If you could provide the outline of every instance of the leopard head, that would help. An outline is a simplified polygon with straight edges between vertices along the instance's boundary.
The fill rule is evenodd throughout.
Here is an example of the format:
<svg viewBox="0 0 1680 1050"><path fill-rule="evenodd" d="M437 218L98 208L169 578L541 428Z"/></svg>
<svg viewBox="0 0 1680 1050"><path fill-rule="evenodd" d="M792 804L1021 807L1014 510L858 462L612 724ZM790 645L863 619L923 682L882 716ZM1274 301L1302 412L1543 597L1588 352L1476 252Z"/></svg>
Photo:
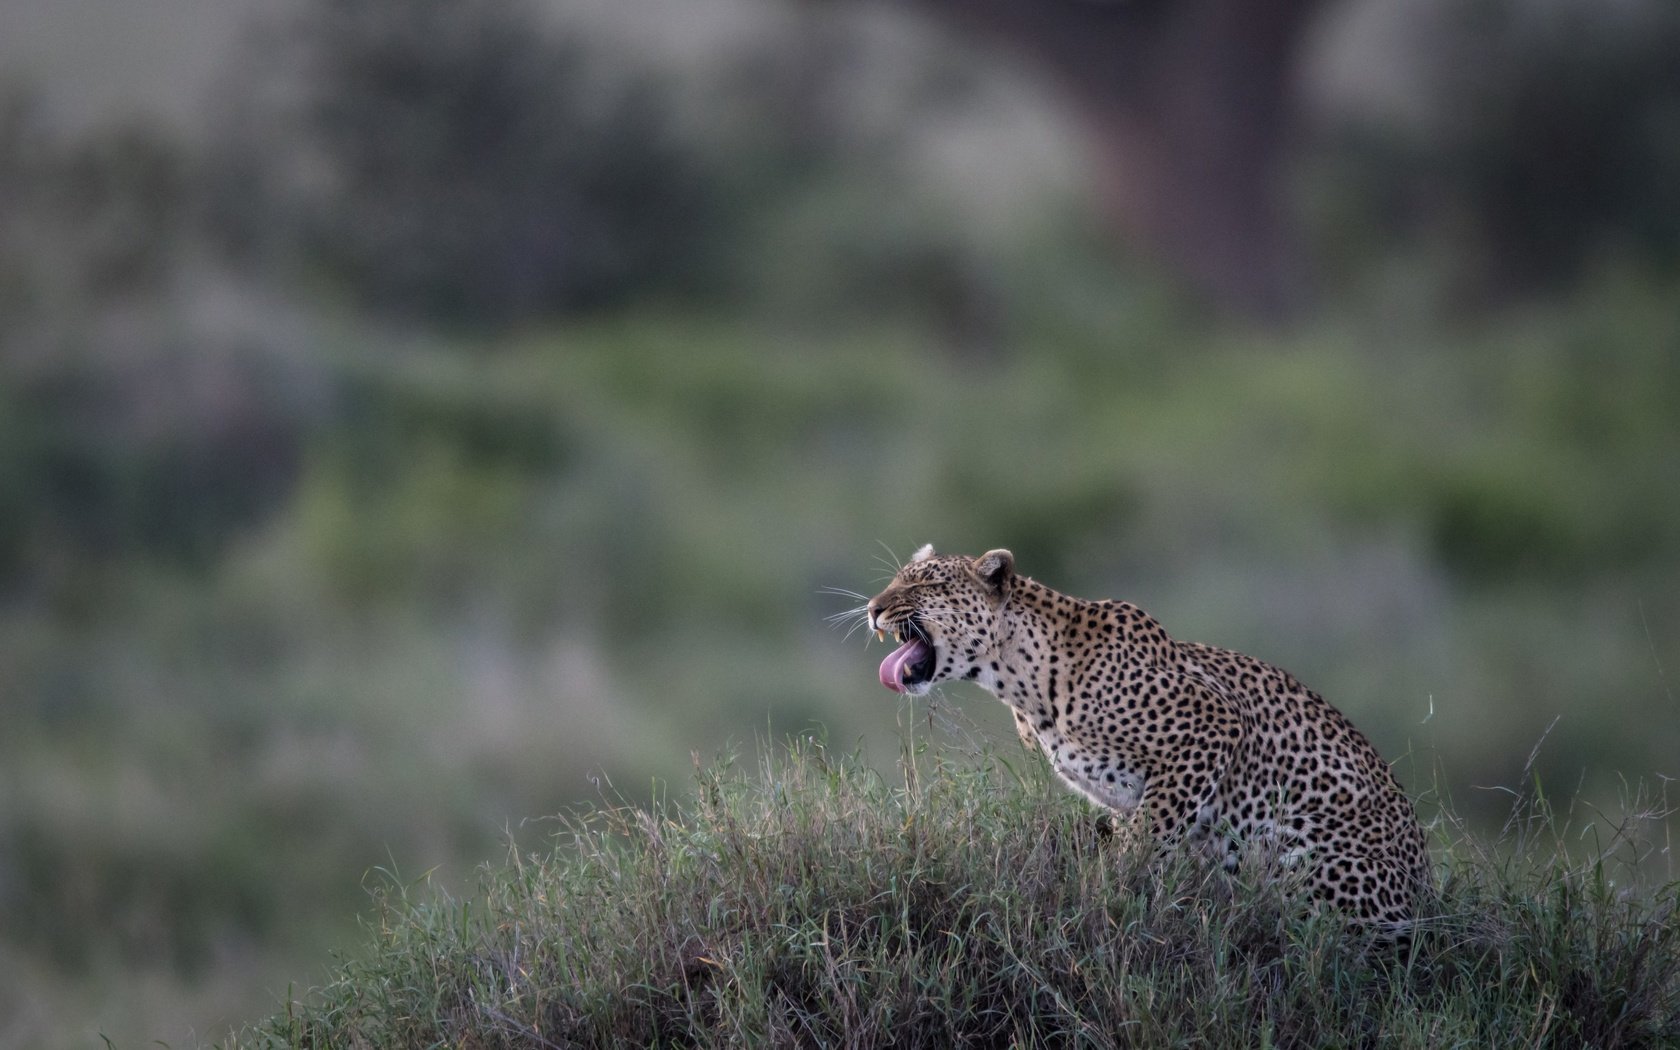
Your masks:
<svg viewBox="0 0 1680 1050"><path fill-rule="evenodd" d="M868 626L880 636L890 632L902 644L880 664L879 680L895 692L923 695L938 681L977 677L982 657L995 649L998 629L1014 576L1014 558L1008 550L992 550L977 558L955 555L937 555L929 544L920 549L882 592L867 603Z"/></svg>

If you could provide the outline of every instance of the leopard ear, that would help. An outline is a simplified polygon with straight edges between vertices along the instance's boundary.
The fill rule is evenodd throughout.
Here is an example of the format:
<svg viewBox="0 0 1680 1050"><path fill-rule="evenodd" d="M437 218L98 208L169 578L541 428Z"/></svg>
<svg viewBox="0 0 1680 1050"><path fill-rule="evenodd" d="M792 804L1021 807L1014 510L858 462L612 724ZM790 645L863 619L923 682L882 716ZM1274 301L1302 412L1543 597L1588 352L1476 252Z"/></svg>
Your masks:
<svg viewBox="0 0 1680 1050"><path fill-rule="evenodd" d="M933 557L935 552L932 544L928 543L919 548L913 555L911 559L911 563L921 562L929 559Z"/></svg>
<svg viewBox="0 0 1680 1050"><path fill-rule="evenodd" d="M999 593L1014 573L1014 561L1012 553L1005 549L994 549L976 559L973 564L974 571L978 577L995 591Z"/></svg>

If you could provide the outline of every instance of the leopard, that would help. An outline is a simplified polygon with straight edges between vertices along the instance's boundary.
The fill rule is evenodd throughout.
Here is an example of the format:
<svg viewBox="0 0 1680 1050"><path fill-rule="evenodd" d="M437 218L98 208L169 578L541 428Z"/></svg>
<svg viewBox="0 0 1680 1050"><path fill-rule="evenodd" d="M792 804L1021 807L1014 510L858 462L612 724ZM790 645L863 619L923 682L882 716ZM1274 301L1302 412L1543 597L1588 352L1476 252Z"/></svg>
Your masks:
<svg viewBox="0 0 1680 1050"><path fill-rule="evenodd" d="M1156 619L1131 602L1073 598L1018 572L1011 551L997 548L977 557L938 554L927 544L899 568L887 587L866 603L864 622L878 639L892 634L900 645L879 664L879 682L894 692L921 697L943 682L971 681L1008 705L1023 744L1046 757L1059 779L1161 851L1192 843L1233 872L1257 854L1292 876L1316 908L1331 908L1356 924L1404 936L1432 879L1426 839L1412 803L1377 750L1344 714L1281 668L1236 651L1173 638Z"/></svg>

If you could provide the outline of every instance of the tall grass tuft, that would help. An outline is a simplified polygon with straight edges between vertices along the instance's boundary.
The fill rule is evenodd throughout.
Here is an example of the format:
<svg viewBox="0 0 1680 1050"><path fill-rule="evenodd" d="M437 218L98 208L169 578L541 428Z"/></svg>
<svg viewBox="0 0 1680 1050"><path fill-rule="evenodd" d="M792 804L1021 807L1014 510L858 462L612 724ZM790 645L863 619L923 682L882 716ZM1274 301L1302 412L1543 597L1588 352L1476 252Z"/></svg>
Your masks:
<svg viewBox="0 0 1680 1050"><path fill-rule="evenodd" d="M909 761L897 782L819 743L803 741L751 771L726 762L699 771L691 796L646 807L607 805L560 819L553 851L487 869L471 901L429 893L420 901L393 878L378 892L371 950L344 962L336 980L232 1038L232 1047L904 1046L1651 1047L1680 1045L1680 883L1653 889L1617 886L1615 844L1582 863L1561 852L1527 850L1547 814L1531 812L1503 848L1474 848L1447 825L1440 892L1405 948L1367 939L1299 906L1282 887L1124 846L1098 814L1033 771L933 754Z"/></svg>

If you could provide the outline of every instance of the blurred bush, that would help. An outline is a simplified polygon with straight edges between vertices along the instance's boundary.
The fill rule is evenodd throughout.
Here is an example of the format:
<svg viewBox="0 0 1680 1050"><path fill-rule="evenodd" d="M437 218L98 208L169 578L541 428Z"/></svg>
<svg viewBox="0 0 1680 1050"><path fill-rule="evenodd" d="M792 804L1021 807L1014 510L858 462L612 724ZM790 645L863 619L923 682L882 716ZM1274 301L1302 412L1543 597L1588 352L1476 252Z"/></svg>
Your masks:
<svg viewBox="0 0 1680 1050"><path fill-rule="evenodd" d="M1608 258L1634 256L1647 264L1672 265L1680 260L1680 62L1680 9L1665 0L1642 0L1610 6L1585 0L1501 1L1452 6L1450 28L1432 66L1437 135L1427 148L1440 158L1429 182L1448 197L1439 207L1472 224L1493 278L1521 288L1554 289Z"/></svg>
<svg viewBox="0 0 1680 1050"><path fill-rule="evenodd" d="M1400 40L1382 40L1383 50L1404 56L1410 93L1402 105L1347 112L1320 131L1312 209L1320 214L1315 235L1328 249L1326 276L1337 282L1336 260L1389 266L1399 244L1423 253L1447 302L1461 309L1552 294L1609 266L1668 269L1680 262L1680 62L1680 9L1666 0L1636 0L1608 5L1590 0L1423 0L1411 4ZM1363 231L1363 247L1345 256L1353 231Z"/></svg>
<svg viewBox="0 0 1680 1050"><path fill-rule="evenodd" d="M0 97L0 193L13 203L0 219L0 513L0 592L35 593L37 586L65 583L117 558L155 559L180 567L206 567L234 535L256 523L286 495L306 421L315 415L276 342L283 335L250 315L231 325L217 316L214 289L188 280L197 204L194 161L184 149L156 131L124 126L71 141L48 133L25 92Z"/></svg>
<svg viewBox="0 0 1680 1050"><path fill-rule="evenodd" d="M710 243L705 235L722 202L716 178L673 125L671 92L650 71L597 61L584 42L554 28L527 3L496 0L318 0L254 40L249 57L256 74L240 78L228 102L212 184L213 221L221 239L241 258L298 268L357 303L406 317L463 326L492 324L611 305L700 278Z"/></svg>
<svg viewBox="0 0 1680 1050"><path fill-rule="evenodd" d="M69 143L54 134L35 94L19 83L0 86L0 192L8 204L0 219L0 309L0 348L15 362L22 349L15 342L30 321L95 300L153 294L171 273L185 242L194 187L190 185L190 160L165 131L141 125L123 125Z"/></svg>

